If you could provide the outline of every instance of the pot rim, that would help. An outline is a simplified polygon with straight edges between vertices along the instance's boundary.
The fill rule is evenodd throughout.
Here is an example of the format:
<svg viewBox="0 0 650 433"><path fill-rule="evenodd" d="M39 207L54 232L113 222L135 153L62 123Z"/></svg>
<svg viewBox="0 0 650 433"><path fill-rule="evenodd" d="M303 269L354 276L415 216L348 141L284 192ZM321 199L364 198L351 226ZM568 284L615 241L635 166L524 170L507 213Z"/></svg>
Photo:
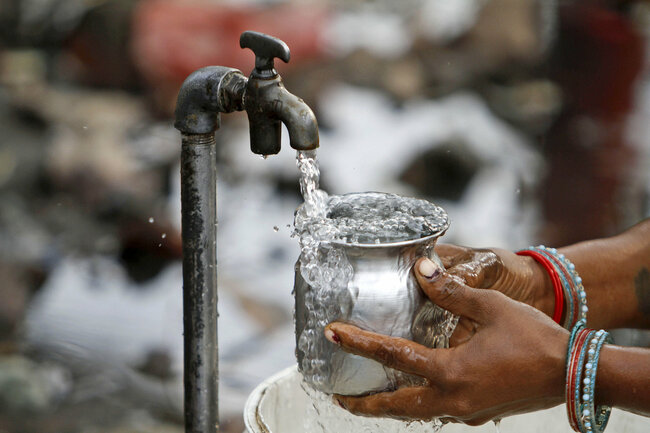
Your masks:
<svg viewBox="0 0 650 433"><path fill-rule="evenodd" d="M328 243L338 246L349 248L355 248L372 249L396 247L403 247L415 245L437 239L445 234L450 225L450 218L446 211L441 207L425 199L413 197L415 199L426 201L430 204L442 210L444 214L444 225L440 230L419 238L402 240L403 241L388 242L376 244L376 243L343 242L342 240L331 240ZM390 195L409 198L398 194L375 191L369 191L365 192L351 192L340 195L341 197L367 194ZM299 208L303 206L302 203Z"/></svg>
<svg viewBox="0 0 650 433"><path fill-rule="evenodd" d="M353 248L374 249L396 247L406 247L437 240L437 239L445 234L449 226L449 221L442 230L420 238L392 242L380 243L358 243L344 242L341 240L334 240L328 242L331 244L346 248Z"/></svg>

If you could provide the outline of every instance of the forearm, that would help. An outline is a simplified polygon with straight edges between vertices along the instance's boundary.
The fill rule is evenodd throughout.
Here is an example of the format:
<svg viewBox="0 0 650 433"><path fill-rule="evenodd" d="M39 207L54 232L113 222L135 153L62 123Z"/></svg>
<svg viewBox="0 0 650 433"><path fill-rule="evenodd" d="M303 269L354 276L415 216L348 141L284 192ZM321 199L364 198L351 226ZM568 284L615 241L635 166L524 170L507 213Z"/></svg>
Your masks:
<svg viewBox="0 0 650 433"><path fill-rule="evenodd" d="M588 318L589 326L595 328L616 328L621 327L650 328L650 218L640 223L618 236L579 243L559 249L575 265L587 293L587 301L589 309Z"/></svg>
<svg viewBox="0 0 650 433"><path fill-rule="evenodd" d="M650 417L650 349L645 349L605 345L601 351L597 374L595 396L597 404L605 404L609 406L616 407Z"/></svg>

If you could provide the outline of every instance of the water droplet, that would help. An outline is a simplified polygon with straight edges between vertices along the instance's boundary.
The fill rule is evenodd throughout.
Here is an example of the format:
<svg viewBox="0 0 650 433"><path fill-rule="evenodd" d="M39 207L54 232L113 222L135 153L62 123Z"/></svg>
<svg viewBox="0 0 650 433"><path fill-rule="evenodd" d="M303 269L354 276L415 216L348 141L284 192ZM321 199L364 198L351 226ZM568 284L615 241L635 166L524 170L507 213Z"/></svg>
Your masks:
<svg viewBox="0 0 650 433"><path fill-rule="evenodd" d="M276 233L277 232L279 231L279 227L278 226L274 226L273 229Z"/></svg>
<svg viewBox="0 0 650 433"><path fill-rule="evenodd" d="M154 223L154 221L155 221L153 217L150 217L148 220L149 223Z"/></svg>
<svg viewBox="0 0 650 433"><path fill-rule="evenodd" d="M166 233L162 233L161 238L164 239L168 236L167 235Z"/></svg>
<svg viewBox="0 0 650 433"><path fill-rule="evenodd" d="M160 243L159 242L158 247L161 247L163 245Z"/></svg>
<svg viewBox="0 0 650 433"><path fill-rule="evenodd" d="M88 128L87 124L86 126L85 124L82 128L85 130L89 129Z"/></svg>
<svg viewBox="0 0 650 433"><path fill-rule="evenodd" d="M517 193L515 194L520 194L521 193L521 189L519 188L517 188L515 192Z"/></svg>

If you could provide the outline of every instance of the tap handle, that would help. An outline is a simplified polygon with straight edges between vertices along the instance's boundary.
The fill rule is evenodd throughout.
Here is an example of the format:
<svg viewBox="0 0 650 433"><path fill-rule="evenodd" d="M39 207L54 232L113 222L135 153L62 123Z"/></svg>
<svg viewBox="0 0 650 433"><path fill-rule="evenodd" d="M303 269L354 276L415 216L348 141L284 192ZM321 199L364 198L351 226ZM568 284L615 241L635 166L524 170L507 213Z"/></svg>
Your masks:
<svg viewBox="0 0 650 433"><path fill-rule="evenodd" d="M250 48L254 53L256 57L255 62L255 69L252 73L264 78L274 76L278 73L274 69L274 58L278 58L288 63L290 59L290 50L286 43L279 39L262 33L251 31L244 31L240 37L240 48Z"/></svg>

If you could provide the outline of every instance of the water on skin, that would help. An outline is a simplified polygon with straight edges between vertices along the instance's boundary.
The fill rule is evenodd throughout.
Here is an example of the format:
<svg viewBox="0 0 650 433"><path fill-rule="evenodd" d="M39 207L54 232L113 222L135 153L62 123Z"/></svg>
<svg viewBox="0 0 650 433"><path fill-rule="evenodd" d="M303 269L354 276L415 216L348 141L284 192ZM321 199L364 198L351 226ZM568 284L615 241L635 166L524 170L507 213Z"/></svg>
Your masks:
<svg viewBox="0 0 650 433"><path fill-rule="evenodd" d="M442 427L442 423L437 419L425 422L417 421L408 422L385 418L376 418L356 416L341 408L332 402L332 397L315 390L303 381L302 388L312 404L307 407L304 419L303 431L313 433L352 432L375 433L437 433Z"/></svg>
<svg viewBox="0 0 650 433"><path fill-rule="evenodd" d="M298 340L298 347L304 354L300 370L306 383L305 390L312 399L314 413L306 419L305 431L325 431L322 421L341 417L340 413L331 412L340 409L332 404L330 397L315 390L329 375L329 364L321 355L327 351L320 345L329 344L324 338L314 338L323 332L324 326L338 317L346 315L348 303L339 301L336 296L342 294L353 275L352 267L342 249L336 243L382 244L409 240L430 235L443 229L444 219L439 217L444 211L431 203L421 200L380 193L368 193L338 196L330 196L319 188L320 173L316 157L316 151L298 151L297 164L300 175L300 188L305 203L296 211L294 223L294 235L298 236L301 249L300 266L301 275L311 288L305 295L305 306L308 313L306 325ZM400 424L398 431L422 431L422 423ZM440 424L437 420L426 424L426 431L438 431ZM362 418L351 416L350 427L358 425ZM373 423L368 431L379 431ZM454 326L444 327L452 332Z"/></svg>

